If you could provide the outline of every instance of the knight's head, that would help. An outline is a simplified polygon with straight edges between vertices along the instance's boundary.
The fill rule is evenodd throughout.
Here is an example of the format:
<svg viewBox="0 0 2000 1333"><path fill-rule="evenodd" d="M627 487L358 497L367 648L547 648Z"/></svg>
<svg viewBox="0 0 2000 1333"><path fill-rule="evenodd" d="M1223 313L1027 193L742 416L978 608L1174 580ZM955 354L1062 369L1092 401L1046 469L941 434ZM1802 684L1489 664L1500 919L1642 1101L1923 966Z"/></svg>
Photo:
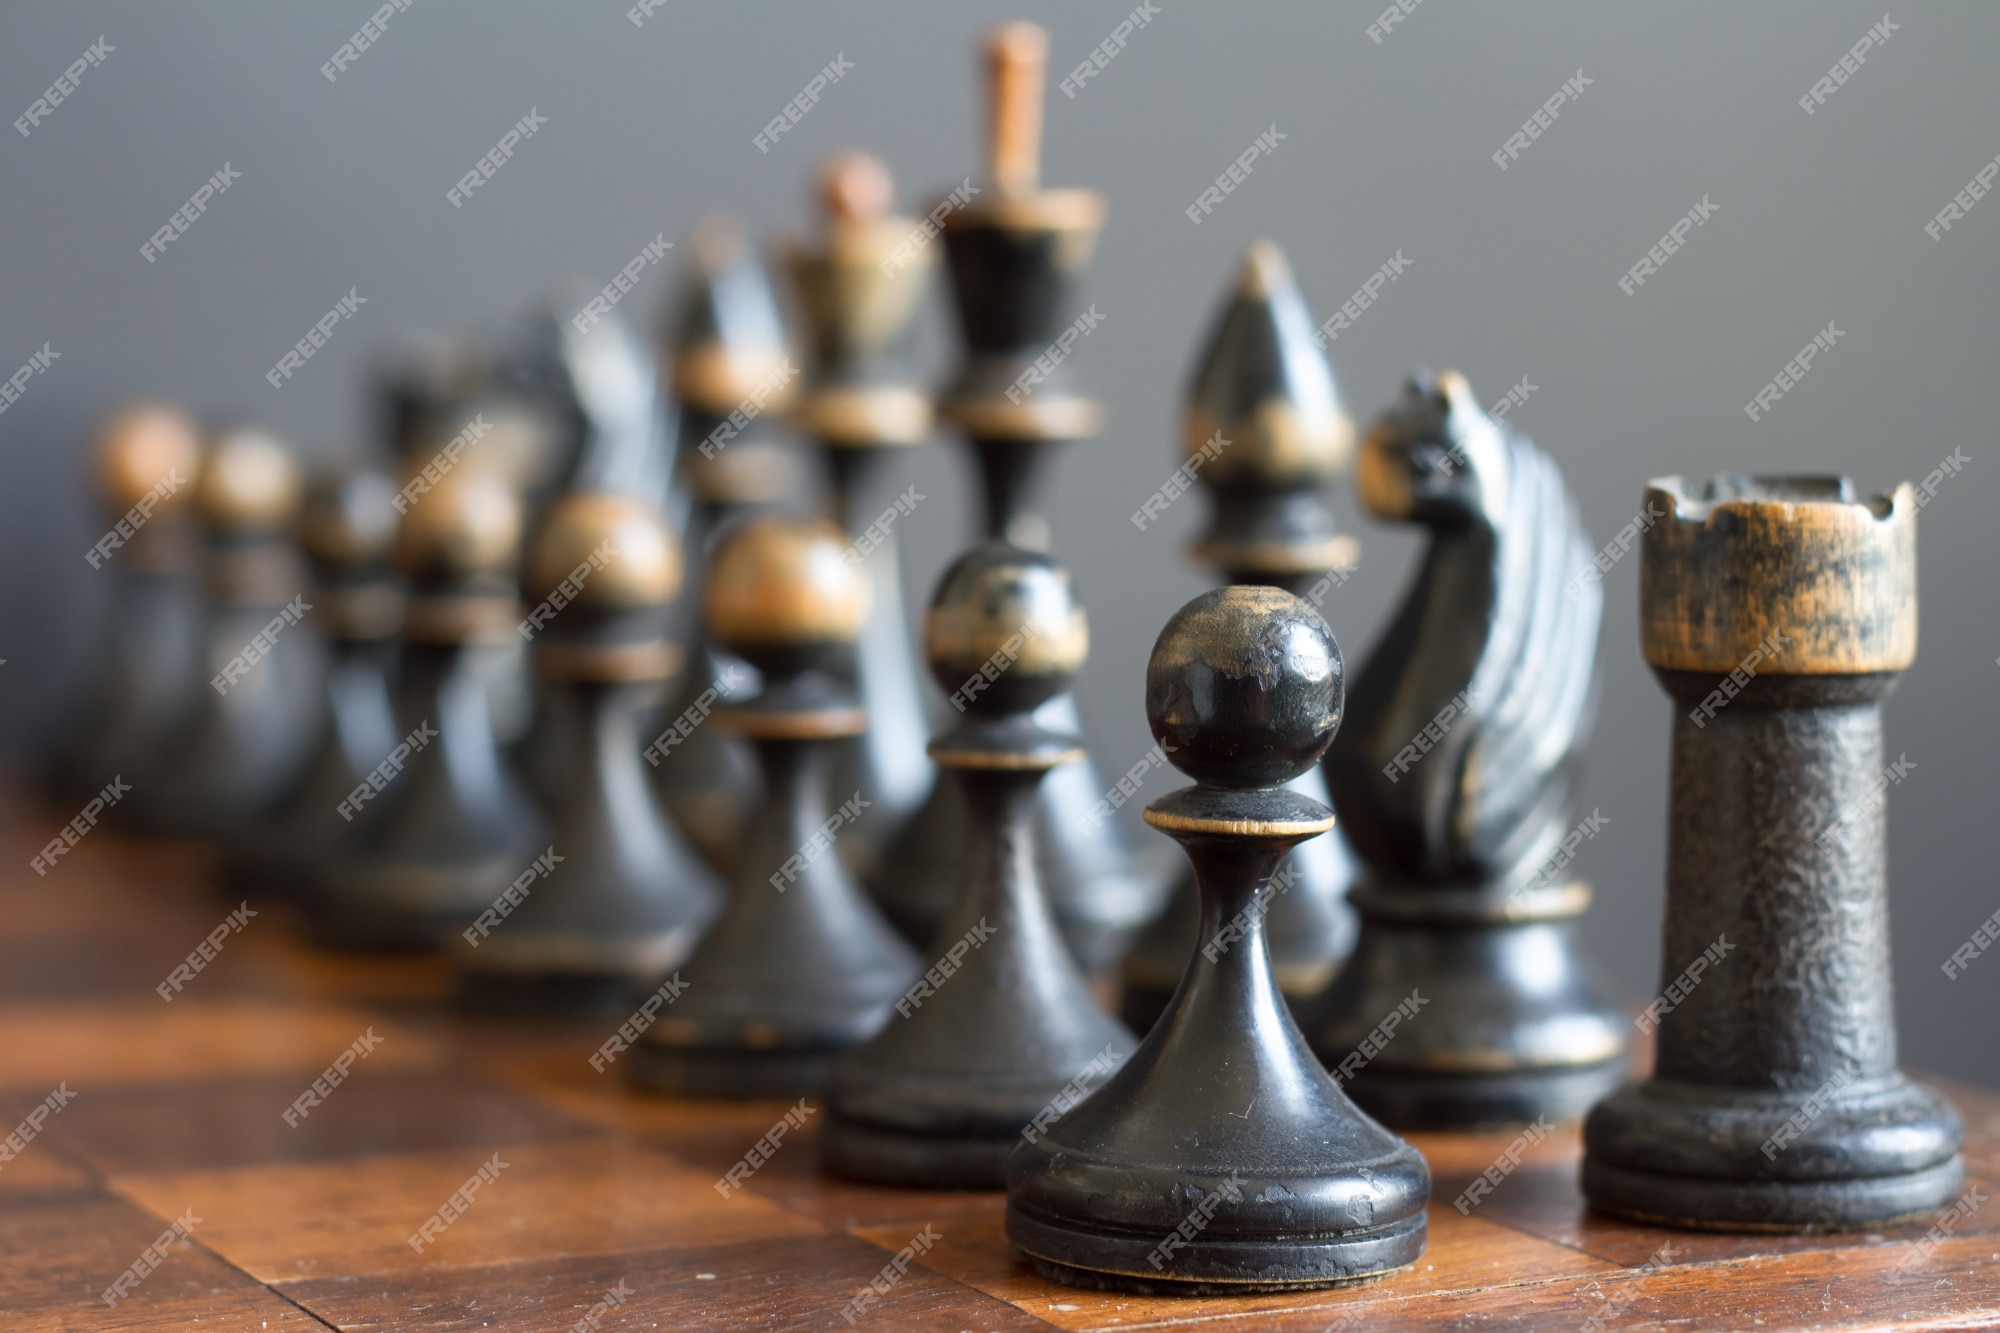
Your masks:
<svg viewBox="0 0 2000 1333"><path fill-rule="evenodd" d="M1488 507L1487 489L1504 476L1506 451L1503 429L1480 408L1465 377L1456 371L1435 372L1419 371L1406 384L1402 399L1376 422L1363 441L1356 466L1357 489L1363 503L1379 519L1452 527L1474 518Z"/></svg>

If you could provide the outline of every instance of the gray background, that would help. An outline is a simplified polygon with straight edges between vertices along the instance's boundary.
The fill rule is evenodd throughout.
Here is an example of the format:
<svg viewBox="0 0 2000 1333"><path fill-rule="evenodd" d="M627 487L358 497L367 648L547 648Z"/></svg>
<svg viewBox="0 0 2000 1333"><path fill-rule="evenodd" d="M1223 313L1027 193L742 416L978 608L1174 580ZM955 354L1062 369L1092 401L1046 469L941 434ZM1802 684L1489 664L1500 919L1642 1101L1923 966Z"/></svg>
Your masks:
<svg viewBox="0 0 2000 1333"><path fill-rule="evenodd" d="M267 421L315 452L353 448L361 430L360 370L387 338L504 316L573 274L601 283L660 230L677 240L702 211L728 207L768 235L808 217L810 171L827 152L858 145L883 155L911 204L981 172L977 36L1001 17L1036 17L1053 36L1044 181L1102 189L1111 211L1088 291L1106 319L1079 349L1078 371L1109 403L1108 434L1060 459L1051 493L1056 542L1090 604L1096 646L1080 695L1102 768L1119 772L1147 749L1139 682L1154 632L1204 582L1182 555L1203 503L1186 500L1142 534L1126 518L1175 466L1175 403L1197 341L1242 248L1260 234L1283 244L1320 319L1399 248L1413 265L1332 349L1349 410L1365 423L1418 364L1460 367L1489 404L1525 375L1538 389L1512 419L1560 460L1600 543L1634 515L1649 475L1724 471L1849 472L1867 491L1921 478L1957 447L1973 460L1922 513L1923 640L1918 662L1888 706L1889 748L1917 766L1890 799L1895 955L1906 1062L2000 1086L2000 956L1948 982L1938 966L2000 903L1994 514L2000 483L1991 437L2000 202L1987 201L1937 241L1923 227L2000 147L2000 8L1962 4L1896 7L1897 31L1810 117L1796 102L1883 14L1864 5L1506 6L1427 0L1380 45L1365 35L1380 3L1206 7L1172 0L1074 100L1054 88L1131 6L664 5L635 29L621 0L546 6L416 0L334 85L318 69L375 8L361 0L310 6L61 4L0 19L0 109L9 123L101 34L116 49L29 138L0 129L0 378L48 341L61 357L0 420L0 741L15 753L52 738L90 660L89 630L104 589L79 556L104 528L84 489L84 450L92 421L117 400L142 392ZM1607 981L1629 1000L1649 994L1657 977L1669 708L1636 654L1636 556L1607 575L1604 705L1587 799L1611 821L1578 861L1600 892L1586 935ZM910 467L925 501L902 525L914 605L970 531L964 458L933 444ZM1364 564L1326 609L1351 659L1363 655L1410 572L1416 540L1353 516ZM262 373L351 286L369 302L281 392ZM444 194L531 105L550 121L462 210ZM1760 423L1741 406L1831 319L1847 334ZM243 175L154 265L138 249L225 159ZM1616 280L1704 195L1719 210L1653 280L1628 297ZM1286 138L1198 228L1182 210L1274 121ZM855 66L767 155L751 139L838 52ZM1489 155L1579 68L1593 82L1504 173ZM626 303L650 328L673 281L677 250Z"/></svg>

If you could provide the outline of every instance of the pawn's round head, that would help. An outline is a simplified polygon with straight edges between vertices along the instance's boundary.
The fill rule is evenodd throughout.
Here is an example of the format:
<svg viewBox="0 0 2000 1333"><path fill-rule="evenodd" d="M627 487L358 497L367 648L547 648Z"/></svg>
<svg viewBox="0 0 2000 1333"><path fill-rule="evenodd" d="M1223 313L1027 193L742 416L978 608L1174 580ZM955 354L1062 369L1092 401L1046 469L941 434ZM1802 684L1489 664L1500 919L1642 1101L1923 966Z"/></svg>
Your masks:
<svg viewBox="0 0 2000 1333"><path fill-rule="evenodd" d="M323 570L348 571L386 562L395 542L398 515L394 507L396 489L386 474L372 466L359 466L318 477L308 486L299 521L300 545Z"/></svg>
<svg viewBox="0 0 2000 1333"><path fill-rule="evenodd" d="M1075 596L1068 573L1045 555L994 541L964 554L944 573L925 621L925 647L935 679L966 712L994 715L1029 711L1070 686L1088 654L1088 627L1084 611Z"/></svg>
<svg viewBox="0 0 2000 1333"><path fill-rule="evenodd" d="M570 600L586 615L600 615L665 606L678 591L682 574L680 552L656 506L636 497L598 493L567 494L551 506L531 546L523 590L530 602L545 600L569 579L575 590Z"/></svg>
<svg viewBox="0 0 2000 1333"><path fill-rule="evenodd" d="M462 465L450 471L409 506L398 527L395 563L414 586L447 592L478 584L499 584L510 580L518 559L522 525L522 502L503 476L488 467Z"/></svg>
<svg viewBox="0 0 2000 1333"><path fill-rule="evenodd" d="M300 468L291 450L273 435L253 427L228 430L211 443L202 462L197 488L197 503L204 522L211 530L234 533L267 533L284 528L295 515L303 487Z"/></svg>
<svg viewBox="0 0 2000 1333"><path fill-rule="evenodd" d="M719 644L764 669L782 672L827 665L851 653L868 610L868 587L838 528L826 520L771 516L751 520L724 535L712 556L704 594L708 631Z"/></svg>
<svg viewBox="0 0 2000 1333"><path fill-rule="evenodd" d="M1157 638L1147 668L1146 708L1150 729L1174 765L1203 785L1239 789L1277 786L1303 773L1326 752L1340 723L1344 695L1342 655L1329 627L1306 602L1278 588L1238 585L1203 593L1176 612Z"/></svg>
<svg viewBox="0 0 2000 1333"><path fill-rule="evenodd" d="M102 495L114 511L121 515L149 495L155 495L158 510L176 506L189 495L188 484L196 478L201 452L200 432L194 422L181 410L161 404L136 404L120 412L103 426L98 451L98 478Z"/></svg>

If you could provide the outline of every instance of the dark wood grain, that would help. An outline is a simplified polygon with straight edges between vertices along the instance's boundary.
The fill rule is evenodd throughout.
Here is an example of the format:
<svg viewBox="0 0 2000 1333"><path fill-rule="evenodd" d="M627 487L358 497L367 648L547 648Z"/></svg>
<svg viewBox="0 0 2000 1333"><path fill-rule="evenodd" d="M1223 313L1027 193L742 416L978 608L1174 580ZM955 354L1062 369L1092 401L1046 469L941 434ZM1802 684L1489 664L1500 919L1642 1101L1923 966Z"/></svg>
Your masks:
<svg viewBox="0 0 2000 1333"><path fill-rule="evenodd" d="M787 1104L706 1102L644 1096L586 1062L605 1034L594 1021L506 1023L449 1008L449 974L426 960L365 961L306 951L283 911L258 917L172 1006L150 994L154 964L227 911L204 855L97 831L48 879L0 869L0 917L14 974L0 970L0 1126L10 1130L63 1081L77 1094L0 1173L0 1329L28 1332L143 1329L571 1330L623 1280L631 1295L601 1316L600 1330L1166 1328L1320 1330L1461 1327L1577 1328L1602 1313L1609 1328L1991 1327L2000 1319L2000 1208L1982 1203L1940 1245L1923 1244L1924 1225L1820 1237L1696 1236L1593 1215L1578 1191L1574 1127L1547 1138L1468 1217L1451 1202L1510 1142L1511 1134L1415 1134L1435 1178L1428 1251L1412 1266L1369 1282L1290 1296L1184 1299L1093 1293L1043 1282L1005 1242L1000 1194L876 1188L827 1179L817 1168L818 1113L728 1199L713 1184L783 1113ZM2000 1094L1938 1083L1964 1116L1972 1184L1987 1199L2000 1181ZM368 1025L386 1039L353 1076L295 1130L278 1112ZM116 1310L97 1295L186 1209L202 1222ZM22 867L56 814L0 791L0 866ZM406 1239L494 1152L508 1167L424 1253ZM851 1324L842 1312L927 1225L937 1239Z"/></svg>

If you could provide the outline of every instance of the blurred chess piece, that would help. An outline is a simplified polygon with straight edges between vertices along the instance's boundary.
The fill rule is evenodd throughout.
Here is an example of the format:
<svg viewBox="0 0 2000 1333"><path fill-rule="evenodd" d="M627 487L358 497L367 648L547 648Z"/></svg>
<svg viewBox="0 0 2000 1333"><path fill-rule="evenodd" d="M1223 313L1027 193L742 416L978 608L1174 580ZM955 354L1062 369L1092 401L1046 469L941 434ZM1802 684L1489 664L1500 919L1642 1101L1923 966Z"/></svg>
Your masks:
<svg viewBox="0 0 2000 1333"><path fill-rule="evenodd" d="M318 938L337 947L376 949L434 948L494 904L545 848L543 822L524 789L505 764L493 729L491 689L478 664L482 653L514 651L521 611L514 591L521 539L521 503L509 480L484 464L463 464L441 474L436 484L410 502L397 532L395 563L410 589L398 675L398 721L404 758L382 766L360 803L368 824L323 875L311 916ZM380 814L366 810L374 800L384 803Z"/></svg>
<svg viewBox="0 0 2000 1333"><path fill-rule="evenodd" d="M820 1133L822 1160L835 1172L866 1180L936 1188L997 1188L1005 1184L1008 1158L1033 1120L1087 1069L1099 1078L1116 1068L1136 1045L1130 1033L1097 1004L1059 934L1036 869L1033 834L1036 789L1050 769L1082 757L1080 738L1048 731L1034 721L1034 707L1070 685L1088 650L1088 626L1067 577L1047 556L991 542L962 556L942 577L927 620L926 643L934 676L944 688L957 689L997 655L1013 654L1011 667L968 703L964 719L930 746L936 762L959 771L968 803L967 852L959 898L932 946L940 981L914 987L878 1036L836 1062L826 1095L828 1118Z"/></svg>
<svg viewBox="0 0 2000 1333"><path fill-rule="evenodd" d="M741 740L699 723L715 707L754 690L754 673L712 646L704 605L707 561L718 535L739 521L789 499L799 486L795 452L779 440L775 427L798 388L774 295L739 222L717 215L698 222L689 240L693 269L676 301L666 358L679 409L678 467L691 492L692 506L685 536L690 586L703 592L694 599L685 666L661 718L666 727L683 726L653 770L656 790L683 831L718 872L731 874L758 797L756 766Z"/></svg>
<svg viewBox="0 0 2000 1333"><path fill-rule="evenodd" d="M1885 763L1882 702L1914 660L1917 644L1917 495L1908 483L1864 501L1845 477L1717 477L1698 490L1678 476L1654 480L1646 490L1640 576L1640 633L1645 660L1674 702L1661 993L1639 1021L1658 1030L1653 1076L1619 1088L1592 1108L1584 1128L1583 1192L1596 1209L1653 1223L1750 1232L1843 1230L1935 1215L1967 1197L1963 1125L1949 1101L1899 1072L1890 959L1886 792L1898 763Z"/></svg>
<svg viewBox="0 0 2000 1333"><path fill-rule="evenodd" d="M886 166L870 155L851 151L832 158L822 170L818 188L826 221L824 238L786 246L781 255L805 314L810 351L807 382L795 418L817 443L829 467L834 515L872 592L856 655L855 682L868 719L867 730L838 757L836 787L854 786L868 793L873 805L842 842L851 864L866 880L880 861L882 849L925 799L934 777L924 748L928 729L903 600L896 528L921 498L910 488L879 509L872 483L892 457L897 477L907 477L907 451L930 438L932 405L911 364L914 319L933 276L935 252L911 243L924 235L917 220L888 213L894 191Z"/></svg>
<svg viewBox="0 0 2000 1333"><path fill-rule="evenodd" d="M161 404L140 404L125 408L104 425L97 445L95 477L108 529L84 558L111 583L100 668L72 740L54 758L53 779L68 792L94 792L114 778L151 789L153 768L184 729L204 685L197 538L189 508L201 459L200 430L178 409Z"/></svg>
<svg viewBox="0 0 2000 1333"><path fill-rule="evenodd" d="M761 692L718 709L711 723L751 739L765 787L733 884L729 905L682 971L686 990L638 1040L629 1067L639 1085L684 1096L789 1098L818 1093L833 1057L875 1035L918 970L918 960L855 884L837 852L838 835L865 807L866 794L826 791L833 742L858 734L866 721L841 670L866 617L866 585L843 557L844 542L831 523L766 517L732 531L714 551L705 603L712 637L762 672Z"/></svg>
<svg viewBox="0 0 2000 1333"><path fill-rule="evenodd" d="M155 832L228 839L244 833L295 790L317 741L323 710L325 654L293 528L302 490L298 463L288 446L262 430L241 427L225 431L208 445L199 470L195 499L203 530L204 675L189 719L148 774L150 790L133 790L134 809Z"/></svg>
<svg viewBox="0 0 2000 1333"><path fill-rule="evenodd" d="M1075 388L1064 359L1095 316L1077 306L1078 279L1091 256L1105 214L1103 196L1087 190L1041 190L1039 154L1047 34L1032 24L1012 23L995 30L988 38L990 141L989 187L943 212L943 239L966 357L937 409L967 437L980 467L987 536L1033 550L1049 549L1049 524L1033 501L1043 460L1053 445L1094 437L1102 428L1102 407ZM1137 929L1158 912L1168 886L1135 859L1115 822L1086 819L1107 787L1088 757L1052 771L1041 787L1036 835L1043 879L1066 940L1085 972L1101 975L1115 966ZM894 921L913 940L931 939L951 906L964 852L965 809L959 785L949 772L940 774L927 803L889 850L872 886ZM1040 706L1036 720L1052 732L1084 736L1074 694L1062 693Z"/></svg>
<svg viewBox="0 0 2000 1333"><path fill-rule="evenodd" d="M1626 1024L1589 978L1576 930L1591 889L1564 871L1577 844L1575 798L1597 705L1596 651L1602 592L1591 573L1592 543L1553 459L1482 411L1463 375L1419 376L1363 442L1358 467L1360 497L1376 516L1430 530L1423 569L1349 690L1349 715L1324 764L1331 792L1367 873L1349 894L1362 919L1353 955L1305 1023L1322 1058L1338 1069L1414 990L1430 1003L1381 1050L1361 1063L1348 1086L1356 1101L1388 1125L1437 1129L1577 1116L1624 1074Z"/></svg>
<svg viewBox="0 0 2000 1333"><path fill-rule="evenodd" d="M359 809L355 797L399 742L391 681L405 601L390 561L397 528L394 484L382 470L362 463L321 476L308 487L299 522L299 540L312 568L314 613L327 641L329 655L318 745L297 792L273 818L244 837L231 871L246 890L300 899L310 896L309 884L352 832Z"/></svg>
<svg viewBox="0 0 2000 1333"><path fill-rule="evenodd" d="M1325 624L1305 602L1269 586L1232 586L1202 594L1172 616L1153 647L1146 674L1146 712L1152 733L1174 764L1197 782L1151 802L1145 820L1180 843L1197 872L1203 919L1180 986L1165 1015L1111 1080L1017 1149L1010 1162L1006 1233L1042 1276L1081 1286L1153 1294L1209 1294L1323 1286L1410 1264L1426 1246L1429 1171L1422 1155L1357 1109L1319 1063L1279 997L1266 940L1265 907L1274 900L1274 872L1290 848L1333 827L1332 810L1284 785L1319 760L1341 723L1343 671L1339 649Z"/></svg>
<svg viewBox="0 0 2000 1333"><path fill-rule="evenodd" d="M1198 480L1213 496L1208 526L1193 544L1194 558L1216 569L1229 583L1277 586L1321 609L1327 594L1358 560L1358 543L1338 530L1325 492L1350 463L1355 435L1325 358L1312 341L1312 321L1282 253L1273 242L1259 240L1250 247L1194 371L1183 410L1184 474ZM1278 981L1293 1009L1323 990L1353 945L1356 923L1344 900L1355 870L1340 829L1295 846L1279 870L1265 925ZM1191 872L1182 876L1165 911L1142 933L1125 961L1124 1017L1139 1030L1150 1028L1178 985L1199 924L1199 895ZM1323 772L1316 764L1291 781L1291 789L1324 805L1329 799Z"/></svg>
<svg viewBox="0 0 2000 1333"><path fill-rule="evenodd" d="M632 495L568 494L552 505L532 546L524 580L524 597L534 602L520 628L532 636L544 710L566 719L557 732L574 751L562 767L568 776L550 814L549 849L558 860L509 912L494 907L450 942L468 981L467 998L478 1007L513 1010L627 1007L643 985L682 963L722 900L722 887L657 806L641 765L640 724L679 662L663 626L681 575L680 553L655 505Z"/></svg>

